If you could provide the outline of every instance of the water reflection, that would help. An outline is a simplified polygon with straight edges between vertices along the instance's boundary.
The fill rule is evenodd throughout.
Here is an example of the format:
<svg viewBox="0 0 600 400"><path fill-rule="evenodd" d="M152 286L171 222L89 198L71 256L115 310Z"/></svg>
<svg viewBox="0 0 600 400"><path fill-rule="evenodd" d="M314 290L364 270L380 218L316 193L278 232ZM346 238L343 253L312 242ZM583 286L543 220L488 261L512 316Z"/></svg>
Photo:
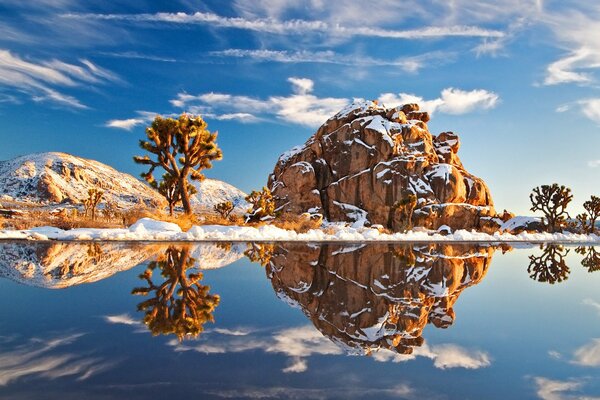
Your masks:
<svg viewBox="0 0 600 400"><path fill-rule="evenodd" d="M134 288L131 294L150 297L138 304L138 311L144 311L144 322L153 335L162 335L174 334L181 340L187 336L197 337L203 330L203 326L207 321L214 322L213 312L219 303L220 299L219 295L209 293L211 287L200 284L204 274L194 269L198 261L191 256L191 245L170 246L158 260L150 262L147 268L139 277L146 282L145 286ZM160 274L154 274L158 270Z"/></svg>
<svg viewBox="0 0 600 400"><path fill-rule="evenodd" d="M465 289L478 283L484 278L489 267L495 247L483 245L446 245L430 244L413 246L383 245L334 245L310 246L299 244L281 244L264 253L270 254L266 267L266 272L278 296L292 305L300 307L316 328L327 337L353 354L368 354L383 348L402 354L411 354L414 348L423 345L422 331L429 322L439 328L446 328L453 324L455 317L453 306Z"/></svg>
<svg viewBox="0 0 600 400"><path fill-rule="evenodd" d="M527 271L530 275L531 278L539 282L553 284L567 280L570 273L570 270L566 263L565 257L567 256L570 250L561 245L542 245L541 248L543 252L540 256L530 255L529 258L530 262Z"/></svg>
<svg viewBox="0 0 600 400"><path fill-rule="evenodd" d="M587 269L589 273L595 272L600 270L600 252L595 247L591 246L588 247L582 246L579 247L574 250L579 254L584 256L580 264Z"/></svg>

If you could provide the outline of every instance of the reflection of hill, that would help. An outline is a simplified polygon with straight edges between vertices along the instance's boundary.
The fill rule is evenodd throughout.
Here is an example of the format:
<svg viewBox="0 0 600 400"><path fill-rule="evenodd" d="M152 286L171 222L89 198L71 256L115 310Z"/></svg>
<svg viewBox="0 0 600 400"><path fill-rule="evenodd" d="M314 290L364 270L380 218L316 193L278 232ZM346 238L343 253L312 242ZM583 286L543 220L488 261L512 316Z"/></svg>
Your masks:
<svg viewBox="0 0 600 400"><path fill-rule="evenodd" d="M454 320L453 306L464 289L481 281L485 275L495 248L473 245L439 245L435 244L411 246L385 245L355 246L327 245L320 247L297 244L283 244L275 246L272 257L267 265L267 273L278 295L293 305L299 306L323 334L353 353L367 353L380 348L388 348L403 354L411 354L413 346L419 346L423 343L422 332L428 321L441 328L449 327Z"/></svg>
<svg viewBox="0 0 600 400"><path fill-rule="evenodd" d="M20 242L16 243L0 243L0 276L31 286L58 289L102 280L122 271L130 269L144 262L153 260L167 249L168 244L153 244L106 242L99 243L93 242L45 242L39 243ZM191 246L191 255L199 261L199 269L211 269L223 267L241 258L246 247L240 244L229 246L221 244L200 244Z"/></svg>

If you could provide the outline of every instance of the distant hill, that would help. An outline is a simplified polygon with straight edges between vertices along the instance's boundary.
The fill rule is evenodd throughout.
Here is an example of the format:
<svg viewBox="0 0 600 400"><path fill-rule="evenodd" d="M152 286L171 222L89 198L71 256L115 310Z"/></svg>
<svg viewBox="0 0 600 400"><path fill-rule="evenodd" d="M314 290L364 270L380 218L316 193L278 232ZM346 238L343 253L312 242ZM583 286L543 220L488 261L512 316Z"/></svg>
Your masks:
<svg viewBox="0 0 600 400"><path fill-rule="evenodd" d="M87 197L87 193L90 188L98 188L105 192L103 201L113 201L123 210L143 204L152 208L165 207L164 198L143 181L100 162L57 152L48 152L25 155L6 161L0 161L0 200L12 200L40 204L79 203ZM193 182L198 191L191 199L193 207L200 210L212 210L214 204L226 201L230 201L238 206L238 212L247 209L247 204L244 200L246 194L233 186L215 179L206 179L201 182Z"/></svg>
<svg viewBox="0 0 600 400"><path fill-rule="evenodd" d="M59 152L49 152L26 155L7 161L0 161L0 199L11 198L18 201L49 204L65 202L70 203L77 203L86 198L89 188L97 188L105 191L104 200L116 202L120 208L129 208L142 203L149 207L158 207L164 205L164 199L156 191L140 180L128 174L120 172L113 168L97 161L82 158Z"/></svg>

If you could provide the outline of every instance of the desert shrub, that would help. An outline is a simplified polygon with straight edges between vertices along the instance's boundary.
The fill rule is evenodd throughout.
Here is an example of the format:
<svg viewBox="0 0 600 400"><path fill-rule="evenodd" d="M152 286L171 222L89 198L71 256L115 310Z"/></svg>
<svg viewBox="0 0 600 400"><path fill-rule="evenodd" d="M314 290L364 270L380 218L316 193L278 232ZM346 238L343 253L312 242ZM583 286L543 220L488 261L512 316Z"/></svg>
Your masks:
<svg viewBox="0 0 600 400"><path fill-rule="evenodd" d="M274 219L271 223L276 226L283 229L295 231L299 233L303 233L307 232L312 229L318 229L322 224L322 216L319 214L315 214L311 215L307 213L300 215L287 213L281 215Z"/></svg>
<svg viewBox="0 0 600 400"><path fill-rule="evenodd" d="M275 216L275 202L271 192L267 187L263 187L261 191L253 191L244 199L248 202L252 204L252 206L247 212L245 216L245 223L252 222L267 221L273 219Z"/></svg>

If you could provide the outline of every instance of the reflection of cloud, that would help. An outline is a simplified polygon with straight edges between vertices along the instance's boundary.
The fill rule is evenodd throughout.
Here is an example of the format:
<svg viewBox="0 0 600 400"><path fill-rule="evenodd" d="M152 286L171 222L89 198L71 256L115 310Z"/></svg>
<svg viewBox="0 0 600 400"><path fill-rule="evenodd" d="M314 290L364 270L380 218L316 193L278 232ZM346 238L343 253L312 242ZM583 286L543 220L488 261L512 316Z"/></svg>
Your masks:
<svg viewBox="0 0 600 400"><path fill-rule="evenodd" d="M305 372L308 368L307 363L305 359L298 357L294 357L296 358L292 358L292 362L285 368L282 371L285 373L298 373Z"/></svg>
<svg viewBox="0 0 600 400"><path fill-rule="evenodd" d="M591 342L577 349L574 354L574 358L572 362L578 365L592 367L600 367L600 339L593 339Z"/></svg>
<svg viewBox="0 0 600 400"><path fill-rule="evenodd" d="M600 314L600 303L591 299L588 298L583 300L583 304L591 306ZM600 166L600 163L599 164Z"/></svg>
<svg viewBox="0 0 600 400"><path fill-rule="evenodd" d="M572 393L576 391L579 392L583 386L583 382L574 380L564 381L554 380L542 377L535 377L534 381L536 388L536 393L539 398L545 400L573 400L577 399L584 400L598 400L600 398Z"/></svg>
<svg viewBox="0 0 600 400"><path fill-rule="evenodd" d="M6 352L3 345L0 351L0 386L4 386L24 377L34 377L48 379L55 379L68 376L74 376L78 380L84 380L111 367L111 363L106 362L99 358L85 357L67 353L57 354L53 351L58 348L70 344L77 340L83 334L74 334L49 340L33 339L22 345L17 345Z"/></svg>
<svg viewBox="0 0 600 400"><path fill-rule="evenodd" d="M253 388L209 391L208 394L218 397L225 398L276 399L316 399L339 398L374 398L379 396L392 397L406 399L420 398L412 387L407 384L401 384L388 388L348 387L324 388L325 389L316 388L273 387L269 388Z"/></svg>
<svg viewBox="0 0 600 400"><path fill-rule="evenodd" d="M383 349L377 352L372 355L375 360L381 362L403 362L415 359L418 357L423 357L431 359L434 363L434 367L441 369L457 368L476 369L487 367L492 363L490 357L486 352L469 350L454 344L443 344L431 346L424 344L423 346L413 348L413 354L401 354L395 353L390 350Z"/></svg>
<svg viewBox="0 0 600 400"><path fill-rule="evenodd" d="M225 335L238 336L245 336L251 333L252 331L248 329L244 328L232 329L220 328L216 328L212 330L217 333Z"/></svg>

